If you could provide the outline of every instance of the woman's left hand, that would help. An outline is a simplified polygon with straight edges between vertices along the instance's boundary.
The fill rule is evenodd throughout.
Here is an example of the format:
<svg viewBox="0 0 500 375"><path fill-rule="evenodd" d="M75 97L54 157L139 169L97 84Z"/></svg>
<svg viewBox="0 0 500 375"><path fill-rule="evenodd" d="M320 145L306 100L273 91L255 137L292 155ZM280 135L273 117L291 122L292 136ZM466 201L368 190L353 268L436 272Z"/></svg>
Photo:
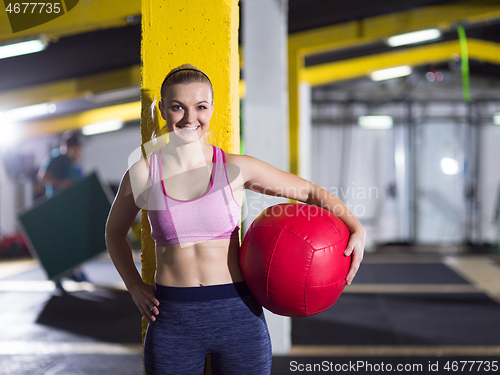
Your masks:
<svg viewBox="0 0 500 375"><path fill-rule="evenodd" d="M360 266L360 264L363 259L366 235L363 229L362 233L356 232L351 233L347 246L343 254L346 256L352 255L351 261L351 265L346 278L346 284L349 285L351 284Z"/></svg>

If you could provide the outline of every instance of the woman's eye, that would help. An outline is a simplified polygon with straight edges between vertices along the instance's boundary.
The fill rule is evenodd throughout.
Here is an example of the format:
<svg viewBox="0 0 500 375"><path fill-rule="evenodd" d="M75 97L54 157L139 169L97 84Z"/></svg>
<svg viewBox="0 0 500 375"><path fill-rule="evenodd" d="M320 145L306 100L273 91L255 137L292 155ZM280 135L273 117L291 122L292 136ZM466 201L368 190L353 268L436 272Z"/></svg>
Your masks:
<svg viewBox="0 0 500 375"><path fill-rule="evenodd" d="M200 111L201 110L208 108L206 106L202 105L201 105L197 107Z"/></svg>
<svg viewBox="0 0 500 375"><path fill-rule="evenodd" d="M176 105L172 106L172 109L175 110L181 110L182 108L182 107L178 105Z"/></svg>

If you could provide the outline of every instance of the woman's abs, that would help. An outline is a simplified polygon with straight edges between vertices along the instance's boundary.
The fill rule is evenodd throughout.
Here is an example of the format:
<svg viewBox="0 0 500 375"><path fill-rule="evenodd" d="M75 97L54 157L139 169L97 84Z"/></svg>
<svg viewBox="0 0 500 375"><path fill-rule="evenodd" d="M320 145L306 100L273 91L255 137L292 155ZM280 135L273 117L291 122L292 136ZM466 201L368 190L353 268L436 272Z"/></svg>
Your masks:
<svg viewBox="0 0 500 375"><path fill-rule="evenodd" d="M212 240L194 244L180 244L156 247L157 266L156 273L156 283L164 286L189 287L224 284L238 282L243 280L238 260L239 244L239 240L235 239L223 239L219 240Z"/></svg>

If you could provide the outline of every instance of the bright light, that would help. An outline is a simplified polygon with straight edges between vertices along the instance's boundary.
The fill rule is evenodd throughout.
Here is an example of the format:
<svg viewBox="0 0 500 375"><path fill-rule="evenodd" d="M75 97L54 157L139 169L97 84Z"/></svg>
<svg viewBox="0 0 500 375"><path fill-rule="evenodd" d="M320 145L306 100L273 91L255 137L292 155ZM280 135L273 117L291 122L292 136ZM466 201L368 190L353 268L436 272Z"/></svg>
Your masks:
<svg viewBox="0 0 500 375"><path fill-rule="evenodd" d="M390 116L360 116L358 119L358 124L362 127L368 129L388 129L392 128L393 124L393 118Z"/></svg>
<svg viewBox="0 0 500 375"><path fill-rule="evenodd" d="M493 123L496 125L500 125L500 111L499 113L495 113L493 117Z"/></svg>
<svg viewBox="0 0 500 375"><path fill-rule="evenodd" d="M453 175L458 174L461 168L457 160L450 158L442 158L440 162L441 167L444 173L448 175Z"/></svg>
<svg viewBox="0 0 500 375"><path fill-rule="evenodd" d="M0 46L0 59L6 58L28 54L32 53L39 52L45 49L47 45L47 42L41 39L37 39L35 40L25 41L17 43L4 45Z"/></svg>
<svg viewBox="0 0 500 375"><path fill-rule="evenodd" d="M19 135L15 125L10 123L2 112L0 112L0 147L8 146L10 144L15 143L19 137Z"/></svg>
<svg viewBox="0 0 500 375"><path fill-rule="evenodd" d="M119 119L115 119L117 120L112 120L93 124L85 126L82 130L82 134L87 135L92 135L107 132L118 130L123 127L123 121Z"/></svg>
<svg viewBox="0 0 500 375"><path fill-rule="evenodd" d="M12 144L20 138L19 125L15 123L17 122L53 113L56 111L56 105L52 103L45 103L17 108L5 111L0 113L0 143L3 145Z"/></svg>
<svg viewBox="0 0 500 375"><path fill-rule="evenodd" d="M374 81L380 81L394 78L406 76L411 74L412 70L410 66L401 66L393 68L392 68L375 71L370 74L371 79Z"/></svg>
<svg viewBox="0 0 500 375"><path fill-rule="evenodd" d="M426 29L428 30L423 30L415 32L407 33L398 35L388 38L387 43L390 47L395 47L403 45L414 44L427 41L435 40L441 38L441 33L439 29Z"/></svg>
<svg viewBox="0 0 500 375"><path fill-rule="evenodd" d="M9 122L24 120L35 117L37 117L56 112L56 105L51 103L44 103L30 106L22 107L6 111L4 113L6 120L11 121Z"/></svg>

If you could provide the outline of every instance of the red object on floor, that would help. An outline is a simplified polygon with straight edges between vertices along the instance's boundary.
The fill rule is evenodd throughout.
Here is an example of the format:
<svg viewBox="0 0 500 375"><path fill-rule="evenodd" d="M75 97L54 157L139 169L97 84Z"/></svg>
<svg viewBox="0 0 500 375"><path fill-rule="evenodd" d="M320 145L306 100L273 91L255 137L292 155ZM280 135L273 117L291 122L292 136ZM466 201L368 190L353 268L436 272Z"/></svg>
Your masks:
<svg viewBox="0 0 500 375"><path fill-rule="evenodd" d="M15 232L15 234L3 237L0 243L0 256L5 257L30 256L30 254L24 238L21 234Z"/></svg>

